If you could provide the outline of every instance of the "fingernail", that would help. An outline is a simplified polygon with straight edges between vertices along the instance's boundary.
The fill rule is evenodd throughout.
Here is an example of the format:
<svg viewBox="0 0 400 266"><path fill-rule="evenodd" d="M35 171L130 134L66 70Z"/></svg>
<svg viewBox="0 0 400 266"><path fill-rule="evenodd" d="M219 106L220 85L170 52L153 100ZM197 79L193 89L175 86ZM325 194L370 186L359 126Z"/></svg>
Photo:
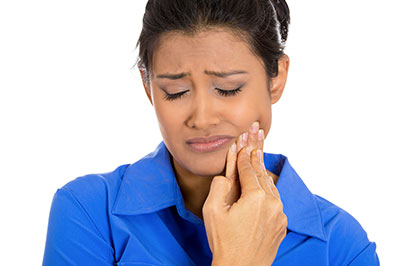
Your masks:
<svg viewBox="0 0 400 266"><path fill-rule="evenodd" d="M249 146L246 148L246 152L249 156L250 155L252 148L253 147Z"/></svg>
<svg viewBox="0 0 400 266"><path fill-rule="evenodd" d="M255 134L255 132L256 134L259 128L259 124L258 121L254 121L256 122L252 122L254 123L252 124L250 129L251 133Z"/></svg>
<svg viewBox="0 0 400 266"><path fill-rule="evenodd" d="M232 152L236 153L237 151L236 143L233 143L231 147Z"/></svg>
<svg viewBox="0 0 400 266"><path fill-rule="evenodd" d="M264 133L263 129L260 129L258 132L258 140L261 141L264 139Z"/></svg>
<svg viewBox="0 0 400 266"><path fill-rule="evenodd" d="M247 141L248 137L248 132L244 133L243 132L242 139L245 141Z"/></svg>
<svg viewBox="0 0 400 266"><path fill-rule="evenodd" d="M260 149L257 149L257 155L260 160L261 163L261 159L262 153Z"/></svg>

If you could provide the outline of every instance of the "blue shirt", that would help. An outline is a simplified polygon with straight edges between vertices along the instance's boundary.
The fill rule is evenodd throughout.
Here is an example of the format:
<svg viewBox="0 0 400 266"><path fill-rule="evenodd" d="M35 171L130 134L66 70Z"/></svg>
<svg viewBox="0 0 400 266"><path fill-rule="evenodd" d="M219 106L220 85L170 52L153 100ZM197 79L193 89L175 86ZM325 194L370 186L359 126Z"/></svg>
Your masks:
<svg viewBox="0 0 400 266"><path fill-rule="evenodd" d="M170 155L163 140L155 150L135 163L122 165L111 172L100 174L92 174L80 177L66 184L55 193L51 208L43 264L47 266L80 265L90 266L169 265L211 265L212 258L203 221L186 208L171 165ZM285 266L300 265L313 266L336 265L367 266L379 264L375 243L369 241L366 233L358 222L350 214L321 197L311 193L291 166L287 158L280 154L264 153L264 162L269 171L279 176L277 186L288 222L286 235L279 248L273 266Z"/></svg>

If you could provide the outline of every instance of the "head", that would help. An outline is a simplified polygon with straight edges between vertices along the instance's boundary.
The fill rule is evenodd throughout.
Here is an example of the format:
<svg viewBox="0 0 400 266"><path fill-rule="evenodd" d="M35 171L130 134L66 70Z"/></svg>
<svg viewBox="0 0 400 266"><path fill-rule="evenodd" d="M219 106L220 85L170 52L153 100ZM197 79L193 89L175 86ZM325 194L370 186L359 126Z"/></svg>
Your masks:
<svg viewBox="0 0 400 266"><path fill-rule="evenodd" d="M247 131L253 121L259 121L267 137L272 121L271 105L277 102L281 97L286 81L289 64L289 58L283 51L288 32L289 10L285 0L190 0L148 0L143 20L143 28L136 47L140 46L137 64L143 81L144 88L150 102L154 107L164 141L173 159L174 165L200 176L213 176L223 173L227 152L230 146L240 134ZM215 135L226 135L234 137L220 149L210 152L195 152L188 146L187 140L198 137L206 137Z"/></svg>

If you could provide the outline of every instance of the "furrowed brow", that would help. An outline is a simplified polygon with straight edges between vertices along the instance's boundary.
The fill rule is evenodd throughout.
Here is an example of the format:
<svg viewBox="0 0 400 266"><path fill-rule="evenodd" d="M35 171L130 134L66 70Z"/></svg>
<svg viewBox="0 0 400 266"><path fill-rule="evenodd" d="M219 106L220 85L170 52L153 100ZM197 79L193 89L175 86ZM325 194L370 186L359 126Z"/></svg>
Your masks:
<svg viewBox="0 0 400 266"><path fill-rule="evenodd" d="M213 75L218 77L223 78L233 75L242 74L248 74L248 72L241 70L236 70L228 72L221 72L211 71L205 70L204 73L208 75ZM190 73L184 72L186 73L172 74L160 74L155 77L158 79L168 79L175 80L180 79L187 76L190 76Z"/></svg>
<svg viewBox="0 0 400 266"><path fill-rule="evenodd" d="M218 77L223 78L233 75L242 74L248 74L248 72L241 70L236 70L228 72L223 72L209 71L205 70L205 73L208 75L213 75Z"/></svg>

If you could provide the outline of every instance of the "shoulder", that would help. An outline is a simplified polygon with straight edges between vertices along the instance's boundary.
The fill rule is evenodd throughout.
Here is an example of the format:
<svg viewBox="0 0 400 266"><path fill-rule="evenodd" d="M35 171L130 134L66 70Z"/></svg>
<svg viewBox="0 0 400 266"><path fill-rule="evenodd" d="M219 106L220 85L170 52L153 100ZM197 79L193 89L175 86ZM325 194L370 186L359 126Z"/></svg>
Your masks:
<svg viewBox="0 0 400 266"><path fill-rule="evenodd" d="M123 176L125 171L129 164L119 166L114 170L109 172L103 173L89 174L82 176L78 177L64 185L60 190L64 190L70 193L79 200L82 201L88 202L102 198L111 197L117 193Z"/></svg>
<svg viewBox="0 0 400 266"><path fill-rule="evenodd" d="M345 240L360 241L362 242L367 240L367 236L366 233L359 222L349 213L326 199L318 195L314 195L316 199L321 212L325 228L327 235L331 237L338 238L338 240Z"/></svg>
<svg viewBox="0 0 400 266"><path fill-rule="evenodd" d="M53 198L48 225L46 244L43 265L64 265L66 260L75 265L76 260L87 265L96 265L100 262L104 265L113 261L114 251L112 246L111 231L109 227L109 207L114 200L114 196L117 192L124 172L127 165L122 165L111 172L100 174L91 174L79 177L69 182L62 187L58 189Z"/></svg>
<svg viewBox="0 0 400 266"><path fill-rule="evenodd" d="M314 195L320 209L329 247L329 255L330 261L329 265L359 265L357 264L351 264L361 256L365 256L376 257L375 248L376 246L374 242L370 242L366 232L358 221L351 214L322 197L317 195ZM367 250L370 254L364 254ZM375 264L364 264L367 265L377 265Z"/></svg>
<svg viewBox="0 0 400 266"><path fill-rule="evenodd" d="M110 172L94 174L89 174L78 177L58 189L53 198L53 212L60 210L68 210L68 215L72 216L83 217L92 223L100 227L106 226L109 214L114 202L120 186L125 170L130 165L126 164L118 167L114 170ZM105 228L99 228L100 231L107 229Z"/></svg>

